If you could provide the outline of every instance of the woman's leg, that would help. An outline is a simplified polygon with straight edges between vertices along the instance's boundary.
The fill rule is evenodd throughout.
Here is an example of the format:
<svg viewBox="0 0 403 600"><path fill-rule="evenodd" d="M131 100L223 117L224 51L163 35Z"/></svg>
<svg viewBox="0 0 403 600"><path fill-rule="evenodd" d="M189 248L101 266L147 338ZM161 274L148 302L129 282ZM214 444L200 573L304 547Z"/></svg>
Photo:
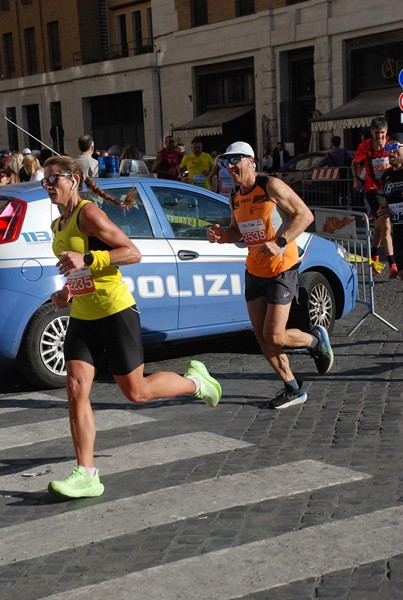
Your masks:
<svg viewBox="0 0 403 600"><path fill-rule="evenodd" d="M76 360L71 360L66 363L67 375L67 388L70 426L72 438L78 465L88 467L94 467L93 453L96 434L95 422L90 401L90 393L92 384L95 374L95 368L88 363Z"/></svg>
<svg viewBox="0 0 403 600"><path fill-rule="evenodd" d="M183 377L173 372L166 372L160 371L144 377L144 363L126 375L125 375L114 375L114 379L128 400L138 403L143 403L153 399L164 398L168 398L180 395L189 395L194 394L196 390L196 383L191 379Z"/></svg>

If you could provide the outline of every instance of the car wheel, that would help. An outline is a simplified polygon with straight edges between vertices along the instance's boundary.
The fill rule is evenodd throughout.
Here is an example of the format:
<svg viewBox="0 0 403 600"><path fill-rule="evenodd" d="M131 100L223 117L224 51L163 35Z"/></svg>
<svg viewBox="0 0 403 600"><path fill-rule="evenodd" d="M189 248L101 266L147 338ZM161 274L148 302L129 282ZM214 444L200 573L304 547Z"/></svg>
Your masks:
<svg viewBox="0 0 403 600"><path fill-rule="evenodd" d="M35 385L45 388L56 388L63 387L66 383L66 376L63 346L69 320L70 308L58 309L52 304L45 304L38 309L31 319L25 332L18 358L19 366L26 377Z"/></svg>
<svg viewBox="0 0 403 600"><path fill-rule="evenodd" d="M287 328L296 327L308 333L315 325L321 325L326 328L330 334L333 330L336 312L336 305L334 295L330 283L322 273L313 272L302 273L299 279L299 304L293 303Z"/></svg>

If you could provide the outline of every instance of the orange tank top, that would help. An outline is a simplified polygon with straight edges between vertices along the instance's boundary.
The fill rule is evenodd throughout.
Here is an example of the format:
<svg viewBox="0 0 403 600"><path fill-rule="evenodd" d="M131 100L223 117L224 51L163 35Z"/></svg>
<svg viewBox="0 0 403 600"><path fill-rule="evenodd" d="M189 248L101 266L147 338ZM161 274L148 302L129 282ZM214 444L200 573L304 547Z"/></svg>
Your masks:
<svg viewBox="0 0 403 600"><path fill-rule="evenodd" d="M275 256L270 256L261 252L261 247L264 242L271 241L282 235L286 231L291 218L289 214L279 208L276 203L268 198L266 188L269 177L258 175L252 189L244 195L239 191L233 195L231 202L233 213L245 244L248 248L248 255L246 261L246 268L252 275L269 278L277 276L281 272L288 270L298 263L298 249L296 241L291 242Z"/></svg>

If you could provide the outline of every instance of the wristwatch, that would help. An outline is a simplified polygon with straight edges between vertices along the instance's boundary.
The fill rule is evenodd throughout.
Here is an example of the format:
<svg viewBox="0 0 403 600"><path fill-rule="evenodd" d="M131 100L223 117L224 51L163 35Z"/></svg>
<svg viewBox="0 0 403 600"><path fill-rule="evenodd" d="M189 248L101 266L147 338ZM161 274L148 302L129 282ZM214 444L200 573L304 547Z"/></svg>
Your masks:
<svg viewBox="0 0 403 600"><path fill-rule="evenodd" d="M85 252L83 261L86 266L89 266L93 264L94 258L93 254L90 252Z"/></svg>
<svg viewBox="0 0 403 600"><path fill-rule="evenodd" d="M287 242L288 243L286 238L282 236L280 236L275 240L277 244L280 248L284 248L287 246Z"/></svg>

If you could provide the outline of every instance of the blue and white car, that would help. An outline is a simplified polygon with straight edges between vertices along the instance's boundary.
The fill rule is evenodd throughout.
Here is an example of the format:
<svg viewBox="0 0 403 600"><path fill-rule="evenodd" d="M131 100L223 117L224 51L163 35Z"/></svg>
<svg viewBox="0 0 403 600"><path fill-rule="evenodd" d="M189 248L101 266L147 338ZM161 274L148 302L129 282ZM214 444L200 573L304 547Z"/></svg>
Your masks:
<svg viewBox="0 0 403 600"><path fill-rule="evenodd" d="M210 244L206 237L206 228L213 223L229 224L230 208L224 197L191 185L152 178L120 178L97 179L99 186L121 200L134 185L138 190L137 204L125 211L104 201L89 190L82 191L81 197L95 201L141 250L143 260L138 264L121 267L124 280L135 297L140 311L144 342L160 342L240 331L251 328L244 298L244 276L246 249L243 244ZM50 294L64 285L64 278L59 275L52 249L51 221L59 215L58 208L52 204L40 184L32 183L4 186L0 191L0 361L17 360L26 376L35 384L45 389L65 385L65 370L63 344L69 317L69 309L57 310L50 301ZM298 238L301 259L300 274L300 309L292 311L291 321L306 331L316 324L321 324L331 331L335 320L349 313L355 307L357 280L355 269L347 262L344 250L332 242L306 232Z"/></svg>

